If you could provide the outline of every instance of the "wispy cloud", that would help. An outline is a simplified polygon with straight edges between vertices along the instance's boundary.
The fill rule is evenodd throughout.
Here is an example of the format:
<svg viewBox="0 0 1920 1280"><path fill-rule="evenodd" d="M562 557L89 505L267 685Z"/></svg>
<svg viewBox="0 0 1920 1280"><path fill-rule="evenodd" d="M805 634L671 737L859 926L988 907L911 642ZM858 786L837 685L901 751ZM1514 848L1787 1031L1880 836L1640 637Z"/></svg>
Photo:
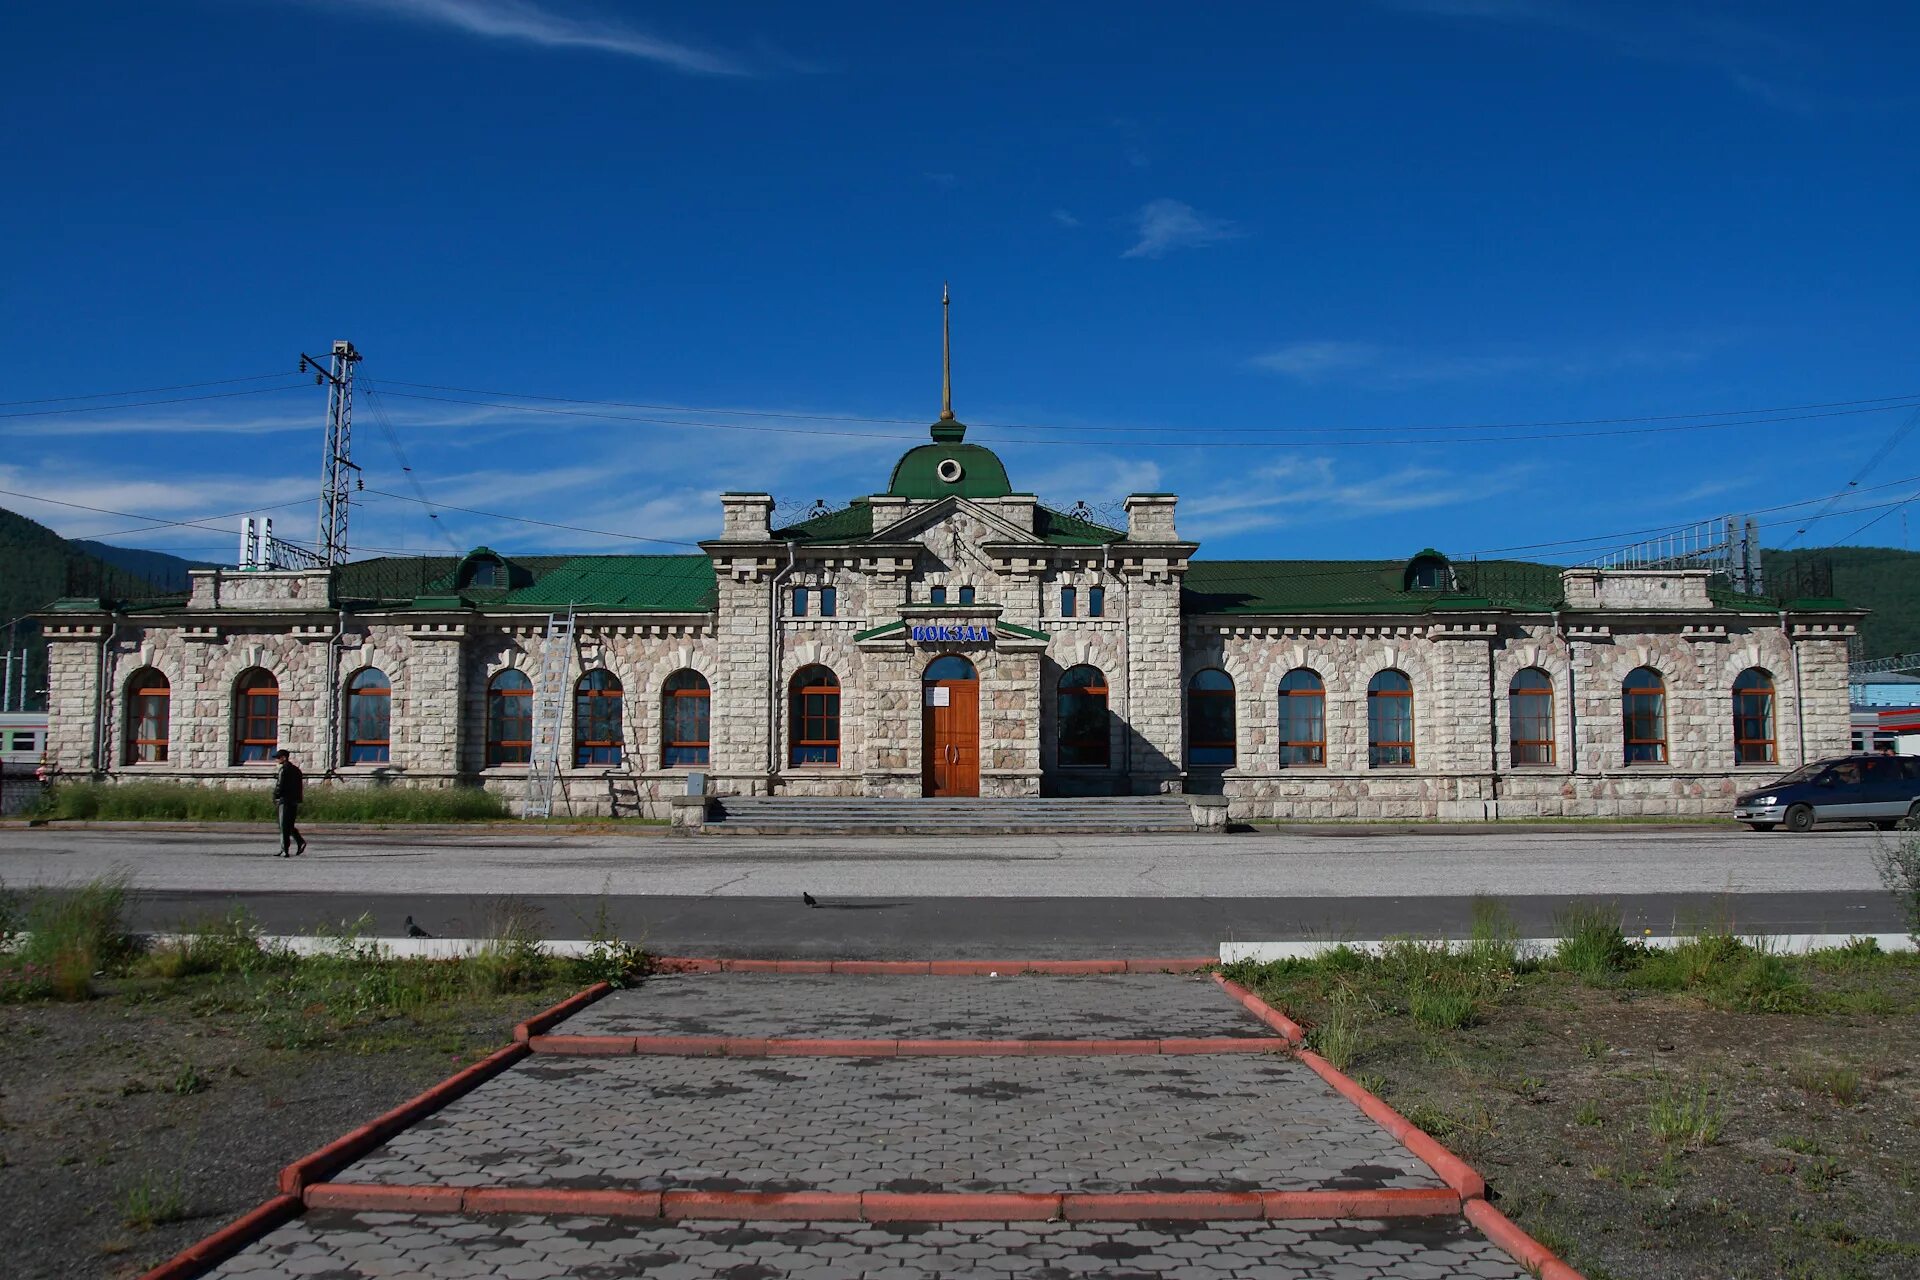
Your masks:
<svg viewBox="0 0 1920 1280"><path fill-rule="evenodd" d="M1411 350L1362 341L1316 339L1292 342L1251 358L1250 367L1305 383L1339 380L1381 385L1490 380L1514 377L1570 379L1638 370L1671 369L1695 364L1708 357L1715 344L1697 339L1552 349L1526 348L1477 352L1436 352Z"/></svg>
<svg viewBox="0 0 1920 1280"><path fill-rule="evenodd" d="M1077 228L1082 225L1080 219L1064 208L1057 208L1052 211L1050 216L1055 223L1065 228Z"/></svg>
<svg viewBox="0 0 1920 1280"><path fill-rule="evenodd" d="M1489 472L1456 473L1432 466L1407 466L1385 473L1368 472L1362 480L1342 479L1335 460L1324 455L1284 459L1236 478L1230 487L1182 500L1181 528L1188 536L1215 537L1298 524L1318 525L1349 518L1373 517L1480 502L1523 486L1532 468L1524 463Z"/></svg>
<svg viewBox="0 0 1920 1280"><path fill-rule="evenodd" d="M1124 258L1159 258L1171 250L1202 247L1242 237L1245 233L1231 221L1204 214L1184 202L1162 197L1144 204L1134 215L1137 242L1120 256Z"/></svg>
<svg viewBox="0 0 1920 1280"><path fill-rule="evenodd" d="M1652 5L1641 11L1574 0L1375 0L1386 8L1440 19L1534 27L1585 40L1640 60L1709 67L1738 89L1782 109L1805 113L1813 107L1803 85L1807 52L1804 43L1728 12L1702 12L1684 5Z"/></svg>
<svg viewBox="0 0 1920 1280"><path fill-rule="evenodd" d="M650 61L686 73L727 76L753 75L756 71L736 57L650 34L623 22L558 13L526 0L347 0L356 7L407 20L453 28L481 37L555 48L580 48Z"/></svg>

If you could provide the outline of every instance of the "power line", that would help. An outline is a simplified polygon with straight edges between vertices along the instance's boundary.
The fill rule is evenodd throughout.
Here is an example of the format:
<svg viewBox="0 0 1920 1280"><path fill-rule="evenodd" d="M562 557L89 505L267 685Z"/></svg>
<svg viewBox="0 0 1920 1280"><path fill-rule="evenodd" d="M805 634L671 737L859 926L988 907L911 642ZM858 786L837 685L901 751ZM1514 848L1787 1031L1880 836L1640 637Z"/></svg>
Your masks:
<svg viewBox="0 0 1920 1280"><path fill-rule="evenodd" d="M20 405L58 403L90 399L101 399L232 384L289 376L286 370L271 373L128 390L9 401L0 401L0 408Z"/></svg>
<svg viewBox="0 0 1920 1280"><path fill-rule="evenodd" d="M202 395L112 404L0 413L0 418L8 419L112 411L151 406L213 400L272 393L305 388L310 384L299 382L282 386L242 390Z"/></svg>
<svg viewBox="0 0 1920 1280"><path fill-rule="evenodd" d="M1895 430L1882 445L1848 482L1848 490L1852 489L1887 457L1905 436L1920 424L1920 411L1917 411ZM1823 510L1789 538L1782 549L1791 547L1811 526L1826 515L1827 511ZM1835 495L1828 505L1830 510L1847 491L1843 490L1841 494Z"/></svg>
<svg viewBox="0 0 1920 1280"><path fill-rule="evenodd" d="M0 489L1 495L100 514L104 514L152 522L149 528L176 527L189 527L225 532L220 526L209 523L212 519L230 518L226 516L204 517L167 521L151 516L56 499L4 489ZM126 536L120 533L105 536ZM254 508L253 510L270 509L275 508ZM286 539L278 539L297 545ZM295 504L287 503L282 506Z"/></svg>
<svg viewBox="0 0 1920 1280"><path fill-rule="evenodd" d="M1842 545L1850 543L1862 533L1900 509L1920 498L1920 490L1896 503L1888 504L1888 509L1854 530L1843 538L1830 545ZM1861 508L1856 510L1873 509L1871 508Z"/></svg>
<svg viewBox="0 0 1920 1280"><path fill-rule="evenodd" d="M1221 433L1259 433L1320 431L1349 433L1438 432L1477 430L1511 430L1566 426L1650 423L1705 418L1755 416L1871 405L1888 406L1868 412L1880 412L1916 406L1892 402L1920 400L1920 392L1892 396L1758 408L1625 417L1386 427L1333 426L1305 427L1212 427L1205 430ZM731 416L889 425L922 425L922 419L914 418L756 410L589 399L417 383L386 378L385 385L557 403ZM1092 433L1161 434L1191 430L1183 427L1101 427L1077 425L985 421L971 424L981 428Z"/></svg>
<svg viewBox="0 0 1920 1280"><path fill-rule="evenodd" d="M427 516L455 554L461 554L461 549L450 533L440 522L438 512L434 510L402 447L397 434L372 386L367 385L367 403L373 412L376 423L394 453L404 475L420 501L428 507Z"/></svg>
<svg viewBox="0 0 1920 1280"><path fill-rule="evenodd" d="M1662 426L1617 428L1612 430L1453 437L1440 441L1416 438L1349 440L1226 441L1186 438L1162 441L1111 441L1132 448L1236 448L1245 449L1375 447L1399 445L1498 443L1646 435L1771 425L1889 411L1916 406L1902 405L1837 410L1788 416ZM412 399L527 413L700 429L876 440L921 440L920 436L672 419L461 399L391 390L390 383L386 394ZM992 444L1080 448L1100 441L986 438ZM1180 428L1159 428L1174 433Z"/></svg>
<svg viewBox="0 0 1920 1280"><path fill-rule="evenodd" d="M598 529L468 508L437 502L442 509L462 512L490 519L501 520L606 537L698 549L698 544L690 541L665 539ZM399 494L369 488L364 492L399 501L417 503L423 500Z"/></svg>

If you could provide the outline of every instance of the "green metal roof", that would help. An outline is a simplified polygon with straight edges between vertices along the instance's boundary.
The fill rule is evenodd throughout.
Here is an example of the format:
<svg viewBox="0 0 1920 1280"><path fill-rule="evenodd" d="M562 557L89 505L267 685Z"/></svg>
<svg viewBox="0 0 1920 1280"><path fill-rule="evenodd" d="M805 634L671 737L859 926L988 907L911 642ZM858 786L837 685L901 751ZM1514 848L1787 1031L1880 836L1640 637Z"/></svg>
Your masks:
<svg viewBox="0 0 1920 1280"><path fill-rule="evenodd" d="M966 497L1005 497L1013 491L1003 464L992 451L980 445L946 442L918 446L907 451L893 469L888 491L889 496L923 499L939 498L957 494ZM962 467L961 477L950 483L940 478L937 468L946 459L952 459Z"/></svg>
<svg viewBox="0 0 1920 1280"><path fill-rule="evenodd" d="M1106 527L1044 506L1037 506L1035 516L1036 536L1042 541L1059 545L1099 545L1121 541L1125 536L1124 532Z"/></svg>
<svg viewBox="0 0 1920 1280"><path fill-rule="evenodd" d="M1182 606L1185 613L1246 614L1291 613L1423 613L1444 610L1489 607L1552 610L1562 604L1561 567L1510 561L1452 563L1459 591L1407 590L1404 585L1407 561L1195 561L1189 566L1182 589Z"/></svg>
<svg viewBox="0 0 1920 1280"><path fill-rule="evenodd" d="M501 557L509 569L508 587L456 589L457 574L465 557L381 558L347 563L336 569L335 596L341 603L382 603L446 609L478 606L516 608L562 608L568 605L652 612L712 612L717 606L717 590L711 561L704 555L588 555L513 558Z"/></svg>
<svg viewBox="0 0 1920 1280"><path fill-rule="evenodd" d="M856 499L852 505L773 531L772 537L777 540L807 543L833 543L857 541L871 536L873 532L873 511L864 499Z"/></svg>

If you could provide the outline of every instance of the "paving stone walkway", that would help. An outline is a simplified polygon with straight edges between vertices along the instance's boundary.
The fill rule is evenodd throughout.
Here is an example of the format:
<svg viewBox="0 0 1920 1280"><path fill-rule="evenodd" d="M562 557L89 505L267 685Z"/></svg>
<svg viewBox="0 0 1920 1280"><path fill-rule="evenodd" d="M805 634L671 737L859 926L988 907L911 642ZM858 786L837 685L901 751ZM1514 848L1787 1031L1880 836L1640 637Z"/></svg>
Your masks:
<svg viewBox="0 0 1920 1280"><path fill-rule="evenodd" d="M1108 1057L530 1057L397 1136L336 1176L343 1183L648 1190L878 1192L1153 1192L1439 1188L1439 1177L1274 1042L1275 1053ZM318 1210L277 1229L210 1274L219 1277L297 1276L333 1280L646 1276L651 1280L943 1280L960 1277L1245 1280L1523 1280L1527 1273L1458 1217L1332 1222L1080 1223L649 1222L560 1214L439 1215ZM792 1036L828 1039L1103 1039L1272 1035L1212 982L1171 975L973 978L707 974L669 977L611 996L552 1029L559 1034Z"/></svg>
<svg viewBox="0 0 1920 1280"><path fill-rule="evenodd" d="M494 1184L764 1191L1118 1192L1442 1186L1431 1170L1301 1064L1276 1054L1166 1058L811 1058L735 1060L540 1058L507 1072L417 1124L338 1176L344 1182L481 1186Z"/></svg>
<svg viewBox="0 0 1920 1280"><path fill-rule="evenodd" d="M1272 1032L1232 1001L1222 999L1211 977L1150 974L1057 978L1021 976L971 977L712 974L657 978L634 990L614 992L566 1021L558 1030L577 1035L727 1036L756 1037L801 1035L814 1038L1043 1039L1065 1035L1103 1039L1241 1037L1272 1037ZM850 1001L850 982L859 982L857 997Z"/></svg>
<svg viewBox="0 0 1920 1280"><path fill-rule="evenodd" d="M298 1276L313 1280L369 1280L373 1277L468 1277L507 1280L625 1280L952 1280L959 1277L992 1277L998 1280L1347 1280L1524 1280L1525 1272L1460 1219L1424 1219L1385 1223L1332 1222L1151 1224L1107 1223L960 1224L746 1223L704 1222L657 1226L593 1218L502 1215L482 1220L411 1214L315 1212L289 1225L215 1273L222 1278Z"/></svg>

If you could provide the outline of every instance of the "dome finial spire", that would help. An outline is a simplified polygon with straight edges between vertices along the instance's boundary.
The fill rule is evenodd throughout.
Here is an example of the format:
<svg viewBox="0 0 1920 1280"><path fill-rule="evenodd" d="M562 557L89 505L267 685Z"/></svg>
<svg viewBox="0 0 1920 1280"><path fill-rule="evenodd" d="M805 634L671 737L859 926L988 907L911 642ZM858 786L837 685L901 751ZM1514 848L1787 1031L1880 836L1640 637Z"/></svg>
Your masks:
<svg viewBox="0 0 1920 1280"><path fill-rule="evenodd" d="M963 439L965 428L955 417L952 406L950 292L948 285L943 281L942 309L943 351L942 411L931 431L935 441L957 442Z"/></svg>
<svg viewBox="0 0 1920 1280"><path fill-rule="evenodd" d="M947 284L943 282L943 402L941 421L953 421L951 370L950 314L950 290Z"/></svg>

